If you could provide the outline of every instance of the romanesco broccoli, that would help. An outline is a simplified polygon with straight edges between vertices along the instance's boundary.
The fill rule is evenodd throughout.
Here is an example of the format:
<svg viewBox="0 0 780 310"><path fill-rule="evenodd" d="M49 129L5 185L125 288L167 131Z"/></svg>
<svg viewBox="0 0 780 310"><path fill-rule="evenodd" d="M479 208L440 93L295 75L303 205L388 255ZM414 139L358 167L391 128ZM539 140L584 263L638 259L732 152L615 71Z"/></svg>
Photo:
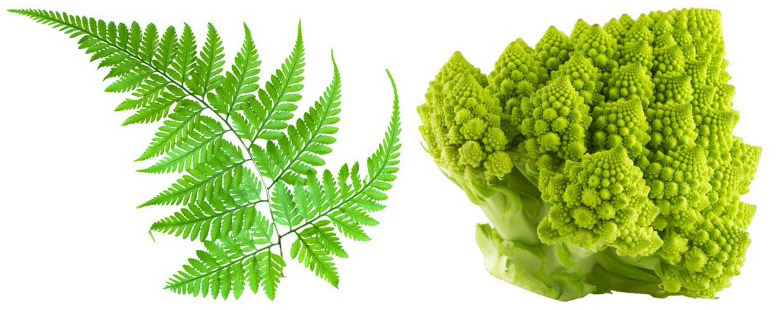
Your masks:
<svg viewBox="0 0 780 310"><path fill-rule="evenodd" d="M756 207L741 201L756 171L761 149L731 134L739 115L731 106L735 88L730 85L718 10L685 9L644 14L635 20L626 14L601 26L578 20L570 36L551 26L533 49L520 38L510 43L498 59L492 72L485 76L457 51L430 84L425 103L418 108L423 124L420 129L429 152L448 177L465 191L472 202L482 207L491 224L478 224L477 239L488 270L497 277L553 299L572 300L589 294L616 291L644 293L659 297L674 295L712 298L740 271L750 239L746 231Z"/></svg>

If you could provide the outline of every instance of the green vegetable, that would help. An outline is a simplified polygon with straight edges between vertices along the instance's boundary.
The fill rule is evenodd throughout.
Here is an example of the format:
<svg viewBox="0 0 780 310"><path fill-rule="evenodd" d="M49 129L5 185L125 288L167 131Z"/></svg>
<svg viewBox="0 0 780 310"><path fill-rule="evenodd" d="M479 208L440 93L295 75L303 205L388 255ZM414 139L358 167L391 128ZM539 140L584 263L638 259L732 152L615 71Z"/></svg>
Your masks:
<svg viewBox="0 0 780 310"><path fill-rule="evenodd" d="M485 76L457 51L430 84L425 103L417 108L423 123L420 130L430 153L445 175L463 189L472 202L480 206L492 224L477 225L477 240L489 272L503 280L555 299L572 300L589 294L616 291L643 293L659 297L674 295L713 298L740 271L750 239L746 231L756 207L740 200L751 182L762 150L731 134L739 115L731 108L734 87L730 85L718 10L688 9L644 14L635 20L626 15L600 26L578 21L570 37L551 26L533 49L520 39L510 43L496 62L494 70Z"/></svg>
<svg viewBox="0 0 780 310"><path fill-rule="evenodd" d="M259 82L260 60L249 29L245 26L244 42L229 71L223 72L224 57L222 42L214 27L210 24L204 44L198 52L194 33L186 23L179 36L173 27L166 28L161 37L155 24L148 24L143 31L138 23L118 23L42 10L11 10L79 39L79 48L86 50L113 81L106 90L110 92L132 92L131 97L120 104L117 111L135 111L123 124L162 123L150 144L138 160L143 161L157 158L157 162L140 171L150 173L185 173L171 187L140 206L161 205L184 206L171 215L152 224L151 231L202 242L205 247L168 281L165 287L173 292L226 298L232 293L237 299L247 286L255 293L261 288L270 299L274 299L285 263L283 241L290 245L288 256L336 287L340 281L333 257L347 258L347 254L337 233L356 241L370 241L363 227L379 224L369 213L380 210L398 170L400 150L400 120L398 98L394 82L388 71L395 96L390 124L379 147L367 160L367 174L361 173L358 163L342 166L335 174L327 169L318 174L315 168L325 165L323 156L331 152L341 109L341 78L334 59L332 83L309 110L293 121L303 84L304 50L299 23L298 36L291 54L262 87ZM257 205L267 205L260 211Z"/></svg>

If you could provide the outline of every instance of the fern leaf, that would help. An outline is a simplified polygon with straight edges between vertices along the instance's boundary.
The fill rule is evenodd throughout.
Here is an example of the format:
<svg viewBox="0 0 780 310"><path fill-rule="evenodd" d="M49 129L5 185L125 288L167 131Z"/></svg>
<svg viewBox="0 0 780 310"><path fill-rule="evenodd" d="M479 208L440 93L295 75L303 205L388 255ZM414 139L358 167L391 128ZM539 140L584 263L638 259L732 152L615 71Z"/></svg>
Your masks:
<svg viewBox="0 0 780 310"><path fill-rule="evenodd" d="M263 244L270 242L270 235L268 221L258 214L255 205L261 201L258 196L259 188L257 182L248 179L240 184L238 189L223 193L217 193L212 197L193 203L170 216L156 222L151 226L151 230L164 233L168 233L185 239L214 240L227 237L230 233L237 235L242 232L248 230L252 227L253 236L257 240L261 240ZM239 194L238 190L246 190L251 193L255 193L254 197L247 197Z"/></svg>
<svg viewBox="0 0 780 310"><path fill-rule="evenodd" d="M236 57L231 71L226 74L226 81L225 85L229 85L227 91L231 98L229 112L234 105L239 105L247 100L251 93L257 90L259 86L256 84L259 80L260 66L261 62L249 29L245 23L245 39L241 50Z"/></svg>
<svg viewBox="0 0 780 310"><path fill-rule="evenodd" d="M379 204L379 201L386 200L388 196L384 193L391 188L390 182L395 180L399 162L401 144L400 139L401 125L397 91L394 81L388 70L388 75L393 86L394 94L394 102L390 125L384 135L384 139L375 152L367 159L368 179L356 192L353 199L364 202L357 205L364 206L370 204ZM374 211L381 208L375 206L365 209L368 211ZM353 181L356 185L359 182Z"/></svg>
<svg viewBox="0 0 780 310"><path fill-rule="evenodd" d="M139 54L140 58L146 62L151 63L154 57L159 41L159 35L155 24L149 23L146 28L142 37L141 42Z"/></svg>
<svg viewBox="0 0 780 310"><path fill-rule="evenodd" d="M171 26L169 26L164 33L161 38L159 43L159 47L156 52L154 59L152 62L157 69L162 72L166 72L168 68L171 64L178 50L178 39L175 28Z"/></svg>
<svg viewBox="0 0 780 310"><path fill-rule="evenodd" d="M173 105L174 101L161 101L146 106L142 108L126 119L121 125L140 124L151 123L156 122L160 120L168 115Z"/></svg>
<svg viewBox="0 0 780 310"><path fill-rule="evenodd" d="M298 225L302 220L300 211L293 200L292 192L282 183L276 183L271 200L271 205L274 221L279 224L291 227Z"/></svg>
<svg viewBox="0 0 780 310"><path fill-rule="evenodd" d="M122 125L149 123L155 122L160 120L168 115L173 105L178 102L183 100L186 95L180 88L169 85L158 97L156 101L143 107L134 114L127 118Z"/></svg>
<svg viewBox="0 0 780 310"><path fill-rule="evenodd" d="M224 140L213 158L189 171L189 174L184 176L178 180L169 188L138 207L143 207L151 205L160 205L189 204L201 199L208 198L216 192L222 191L234 180L241 180L242 174L249 173L253 173L241 165L247 161L243 158L239 148Z"/></svg>
<svg viewBox="0 0 780 310"><path fill-rule="evenodd" d="M280 180L290 184L295 184L297 180L311 172L314 166L322 165L323 161L320 156L329 152L329 148L326 150L320 146L326 146L335 142L334 134L339 130L334 126L339 120L338 115L340 111L341 84L340 75L335 61L332 57L334 74L331 84L317 101L295 124L288 127L287 136L280 139L278 144L280 149L279 160L275 162L263 172L272 179L272 185Z"/></svg>
<svg viewBox="0 0 780 310"><path fill-rule="evenodd" d="M366 213L363 208L359 205L349 205L344 207L340 208L340 211L347 217L355 222L360 225L370 226L374 226L380 223L375 219Z"/></svg>
<svg viewBox="0 0 780 310"><path fill-rule="evenodd" d="M97 19L71 15L64 13L40 10L10 10L13 12L27 16L41 23L49 25L73 37L79 37L79 47L92 55L92 60L102 60L98 67L111 67L110 71L106 78L119 77L105 90L111 92L127 92L139 87L157 71L151 64L157 51L159 43L159 36L155 25L149 24L144 32L137 23L132 23L130 27L124 24L107 23ZM150 113L147 110L145 114L153 114L152 120L162 113Z"/></svg>
<svg viewBox="0 0 780 310"><path fill-rule="evenodd" d="M256 91L259 86L257 85L260 62L258 54L248 27L244 24L245 32L245 38L241 50L236 56L231 71L227 72L220 86L216 88L215 93L209 93L207 96L210 105L214 107L215 111L224 114L230 114L236 105L240 106L247 98L253 96L249 93Z"/></svg>
<svg viewBox="0 0 780 310"><path fill-rule="evenodd" d="M353 240L358 241L370 241L371 239L365 232L363 228L356 222L350 218L341 211L337 209L337 210L327 215L335 227L345 236Z"/></svg>
<svg viewBox="0 0 780 310"><path fill-rule="evenodd" d="M339 277L337 270L332 258L329 254L327 250L320 246L318 242L311 237L307 238L297 233L297 239L291 244L290 254L292 258L295 258L306 267L315 273L315 275L325 280L335 287L338 287Z"/></svg>
<svg viewBox="0 0 780 310"><path fill-rule="evenodd" d="M170 150L189 135L198 123L200 112L205 109L192 100L184 99L169 116L169 120L166 120L155 135L151 143L137 161L143 160L160 155Z"/></svg>
<svg viewBox="0 0 780 310"><path fill-rule="evenodd" d="M282 276L282 270L285 265L283 258L269 250L266 250L255 256L255 259L258 270L257 276L259 284L262 285L264 291L267 297L272 300L275 298L277 288ZM257 291L256 287L253 287L253 291Z"/></svg>
<svg viewBox="0 0 780 310"><path fill-rule="evenodd" d="M191 121L193 128L184 135L175 143L171 147L163 158L153 165L147 168L139 170L140 172L153 173L157 173L180 172L191 169L211 159L216 148L222 141L221 137L227 130L223 129L222 125L212 118L202 115L195 115ZM150 147L152 153L156 153L155 148ZM146 153L142 157L146 157Z"/></svg>
<svg viewBox="0 0 780 310"><path fill-rule="evenodd" d="M197 258L191 258L188 264L183 266L182 270L172 276L166 284L165 288L177 293L207 296L209 292L213 298L220 296L226 300L231 291L237 299L240 295L247 282L256 281L273 287L274 291L281 272L281 257L275 259L276 254L270 253L271 244L260 247L256 247L256 242L245 235L224 238L217 242L208 241L204 242L207 251L196 251ZM251 272L246 271L247 267L253 267L259 270ZM254 275L256 279L251 280L245 275Z"/></svg>
<svg viewBox="0 0 780 310"><path fill-rule="evenodd" d="M339 190L336 180L330 170L326 170L323 172L322 179L323 191L326 204L330 205L334 205L338 202L339 198L338 194Z"/></svg>
<svg viewBox="0 0 780 310"><path fill-rule="evenodd" d="M222 83L222 67L225 63L224 58L225 57L221 39L214 26L209 23L206 40L198 58L193 78L188 85L195 94L202 96L216 88Z"/></svg>
<svg viewBox="0 0 780 310"><path fill-rule="evenodd" d="M185 85L185 83L191 75L196 65L196 54L197 52L195 35L189 25L185 24L182 34L177 44L177 49L175 57L168 72L171 77L180 84Z"/></svg>
<svg viewBox="0 0 780 310"><path fill-rule="evenodd" d="M347 258L348 256L335 232L333 227L329 225L331 223L326 220L322 220L315 223L301 233L302 236L307 237L316 242L319 246L335 256L343 258Z"/></svg>
<svg viewBox="0 0 780 310"><path fill-rule="evenodd" d="M251 237L255 243L255 244L260 245L270 243L274 234L274 229L271 222L263 216L256 216L254 222L248 227L248 231L247 235Z"/></svg>
<svg viewBox="0 0 780 310"><path fill-rule="evenodd" d="M117 111L134 110L142 107L156 101L160 95L166 90L169 83L165 78L159 75L151 75L144 83L134 90L133 95L132 93L133 98L129 98L123 101L115 110Z"/></svg>
<svg viewBox="0 0 780 310"><path fill-rule="evenodd" d="M293 198L295 202L296 207L300 210L300 213L304 220L308 221L312 219L316 216L316 207L312 203L304 183L301 180L294 185L293 190Z"/></svg>
<svg viewBox="0 0 780 310"><path fill-rule="evenodd" d="M137 68L125 74L115 81L104 90L107 92L127 92L133 90L138 87L147 79L151 77L154 73L154 71L148 68L144 67L135 67Z"/></svg>
<svg viewBox="0 0 780 310"><path fill-rule="evenodd" d="M300 22L299 21L296 43L292 51L283 64L265 84L265 89L258 90L259 105L248 107L247 115L250 120L254 120L258 123L249 143L253 143L259 138L269 140L281 139L284 135L278 131L287 128L286 122L293 118L293 113L297 108L296 104L301 98L299 93L304 87L302 83L305 63L305 53Z"/></svg>
<svg viewBox="0 0 780 310"><path fill-rule="evenodd" d="M371 239L365 232L361 225L376 225L377 221L369 216L366 212L375 211L384 207L380 202L388 197L383 193L391 188L390 184L395 178L395 174L398 170L401 143L400 138L401 129L397 90L391 75L387 72L393 86L394 94L393 110L390 123L382 141L377 150L367 159L368 177L364 180L359 174L359 169L356 163L351 170L344 164L335 180L329 171L323 174L323 188L329 204L321 209L320 214L326 215L339 232L351 239L358 241L367 241ZM340 197L335 193L340 191Z"/></svg>

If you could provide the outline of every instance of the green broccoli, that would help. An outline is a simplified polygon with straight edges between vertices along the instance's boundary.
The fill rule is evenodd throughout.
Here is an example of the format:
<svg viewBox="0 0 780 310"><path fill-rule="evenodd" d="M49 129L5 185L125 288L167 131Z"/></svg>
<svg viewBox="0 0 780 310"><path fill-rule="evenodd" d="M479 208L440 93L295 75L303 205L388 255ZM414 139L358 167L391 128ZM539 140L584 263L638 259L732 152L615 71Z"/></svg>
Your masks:
<svg viewBox="0 0 780 310"><path fill-rule="evenodd" d="M750 239L746 231L756 207L740 200L753 178L762 150L731 134L739 115L731 108L734 87L730 85L718 10L686 9L644 14L635 20L626 15L608 21L604 27L578 20L570 37L551 26L533 49L520 38L510 43L496 62L493 72L485 76L457 51L430 84L425 103L417 108L423 123L420 129L428 151L449 179L463 189L472 202L482 207L491 224L478 224L477 239L488 272L503 280L552 298L569 301L589 294L616 291L643 293L658 297L677 295L711 298L730 285L730 279L740 271Z"/></svg>

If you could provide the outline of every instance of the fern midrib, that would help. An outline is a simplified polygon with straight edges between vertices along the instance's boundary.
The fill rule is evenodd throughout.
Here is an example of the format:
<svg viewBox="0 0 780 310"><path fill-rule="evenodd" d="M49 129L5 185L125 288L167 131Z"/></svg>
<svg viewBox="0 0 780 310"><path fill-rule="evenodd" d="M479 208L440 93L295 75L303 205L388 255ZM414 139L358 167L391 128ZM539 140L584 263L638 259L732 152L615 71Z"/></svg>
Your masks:
<svg viewBox="0 0 780 310"><path fill-rule="evenodd" d="M287 89L292 79L293 74L288 74L285 79L281 90L274 101L273 106L267 117L263 121L259 127L257 132L250 141L249 145L253 145L265 128L271 118L270 116L275 112L279 105L282 101L281 98L287 93ZM301 51L296 48L295 59L293 70L290 70L290 73L294 73L298 69L298 65L300 65L300 61Z"/></svg>

